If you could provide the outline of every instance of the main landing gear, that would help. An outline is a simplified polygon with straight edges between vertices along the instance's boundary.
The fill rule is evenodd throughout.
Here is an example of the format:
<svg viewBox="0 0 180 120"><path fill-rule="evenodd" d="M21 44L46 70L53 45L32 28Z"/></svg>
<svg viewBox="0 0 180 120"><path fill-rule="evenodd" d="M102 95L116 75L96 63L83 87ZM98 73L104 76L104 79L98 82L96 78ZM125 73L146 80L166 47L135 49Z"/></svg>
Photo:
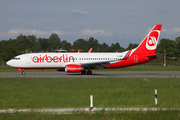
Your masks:
<svg viewBox="0 0 180 120"><path fill-rule="evenodd" d="M92 73L92 71L88 70L86 73L86 70L82 70L81 74L85 75L86 74L91 75Z"/></svg>
<svg viewBox="0 0 180 120"><path fill-rule="evenodd" d="M92 75L92 71L88 70L87 73L88 75Z"/></svg>

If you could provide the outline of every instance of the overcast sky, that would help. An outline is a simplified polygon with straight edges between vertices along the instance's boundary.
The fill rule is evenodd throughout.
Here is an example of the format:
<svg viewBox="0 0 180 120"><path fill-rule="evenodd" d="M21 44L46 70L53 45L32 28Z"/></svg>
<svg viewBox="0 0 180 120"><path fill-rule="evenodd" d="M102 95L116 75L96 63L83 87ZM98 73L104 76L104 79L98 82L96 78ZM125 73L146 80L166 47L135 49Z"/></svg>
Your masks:
<svg viewBox="0 0 180 120"><path fill-rule="evenodd" d="M139 43L143 40L145 36L149 31L155 24L162 24L162 30L160 38L166 38L174 40L175 38L180 36L180 0L114 0L0 0L0 40L7 40L16 38L19 34L28 35L34 35L38 38L47 38L53 33L57 33L61 40L66 40L71 43L80 38L86 39L90 37L94 37L96 39L101 43L105 42L109 44L119 42L122 47L127 47L129 43Z"/></svg>

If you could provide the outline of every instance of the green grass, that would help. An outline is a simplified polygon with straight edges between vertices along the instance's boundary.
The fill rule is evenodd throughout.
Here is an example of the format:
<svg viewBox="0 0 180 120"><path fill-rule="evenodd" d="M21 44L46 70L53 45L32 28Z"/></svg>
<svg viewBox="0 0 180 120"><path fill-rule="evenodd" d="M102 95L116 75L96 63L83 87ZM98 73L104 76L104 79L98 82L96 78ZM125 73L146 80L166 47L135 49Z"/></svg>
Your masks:
<svg viewBox="0 0 180 120"><path fill-rule="evenodd" d="M89 96L92 94L94 98L94 107L176 107L180 107L180 97L179 93L180 89L180 78L0 78L0 109L7 108L12 108L16 109L25 108L55 108L78 107L89 107ZM58 115L60 114L37 113L13 113L15 114L6 113L0 114L0 119L16 120L23 119L40 119L44 120L48 119L73 120L93 120L91 119L114 120L120 119L127 120L138 120L142 119L155 120L170 120L168 119L179 120L180 118L180 111L172 110L163 111L149 111L145 112L141 111L135 112L105 112L103 111L97 112L91 115L84 113L66 114ZM154 91L156 88L158 91L158 105L156 106L154 104Z"/></svg>
<svg viewBox="0 0 180 120"><path fill-rule="evenodd" d="M176 107L180 107L180 97L179 93L180 89L180 78L0 78L0 109L7 108L49 108L84 107L89 107L90 102L90 95L93 95L94 101L94 107ZM156 88L158 91L158 105L156 106L154 104L154 91Z"/></svg>
<svg viewBox="0 0 180 120"><path fill-rule="evenodd" d="M138 66L134 66L125 68L111 69L106 69L94 70L92 70L97 72L98 70L99 72L104 71L180 71L180 66L165 66L167 67L161 66L144 66L140 65ZM19 71L14 68L4 65L5 66L0 66L0 72L21 72ZM57 70L55 69L44 69L43 71L40 69L36 69L30 70L27 69L24 71L29 72L57 72Z"/></svg>
<svg viewBox="0 0 180 120"><path fill-rule="evenodd" d="M4 120L8 119L9 120L16 120L25 119L30 120L28 119L49 120L49 119L56 120L179 120L180 118L180 111L168 110L170 111L159 111L151 112L153 111L141 112L143 111L135 112L111 112L105 113L102 111L98 113L93 114L91 115L82 113L76 114L65 114L61 115L55 114L34 113L20 113L10 114L6 113L4 114L0 114L0 119Z"/></svg>

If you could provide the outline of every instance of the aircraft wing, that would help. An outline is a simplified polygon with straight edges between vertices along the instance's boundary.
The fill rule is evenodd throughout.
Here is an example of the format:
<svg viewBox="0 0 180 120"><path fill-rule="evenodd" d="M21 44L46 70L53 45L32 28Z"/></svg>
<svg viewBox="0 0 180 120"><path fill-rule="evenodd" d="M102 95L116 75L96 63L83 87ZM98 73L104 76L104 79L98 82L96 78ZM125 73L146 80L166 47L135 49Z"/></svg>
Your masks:
<svg viewBox="0 0 180 120"><path fill-rule="evenodd" d="M85 68L90 68L99 69L103 69L102 65L103 66L106 66L108 68L110 67L108 66L110 63L111 62L116 62L114 61L104 61L102 62L97 62L85 63L81 63L81 66ZM117 60L116 61L117 63Z"/></svg>
<svg viewBox="0 0 180 120"><path fill-rule="evenodd" d="M82 67L87 68L87 69L90 68L99 69L103 69L102 65L103 66L104 66L108 68L110 67L108 66L109 64L115 62L113 63L118 62L124 60L128 60L132 50L132 48L131 48L124 57L123 59L114 60L106 61L97 62L85 63L80 63Z"/></svg>

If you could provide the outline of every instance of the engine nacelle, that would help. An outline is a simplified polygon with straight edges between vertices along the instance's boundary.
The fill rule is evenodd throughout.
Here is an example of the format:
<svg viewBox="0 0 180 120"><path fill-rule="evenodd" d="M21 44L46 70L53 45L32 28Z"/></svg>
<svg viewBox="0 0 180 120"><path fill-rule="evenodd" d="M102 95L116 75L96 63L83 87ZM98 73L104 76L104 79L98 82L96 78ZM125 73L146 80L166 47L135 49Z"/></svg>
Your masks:
<svg viewBox="0 0 180 120"><path fill-rule="evenodd" d="M66 65L65 68L65 72L81 72L82 70L82 66L81 65L69 64L70 65Z"/></svg>

